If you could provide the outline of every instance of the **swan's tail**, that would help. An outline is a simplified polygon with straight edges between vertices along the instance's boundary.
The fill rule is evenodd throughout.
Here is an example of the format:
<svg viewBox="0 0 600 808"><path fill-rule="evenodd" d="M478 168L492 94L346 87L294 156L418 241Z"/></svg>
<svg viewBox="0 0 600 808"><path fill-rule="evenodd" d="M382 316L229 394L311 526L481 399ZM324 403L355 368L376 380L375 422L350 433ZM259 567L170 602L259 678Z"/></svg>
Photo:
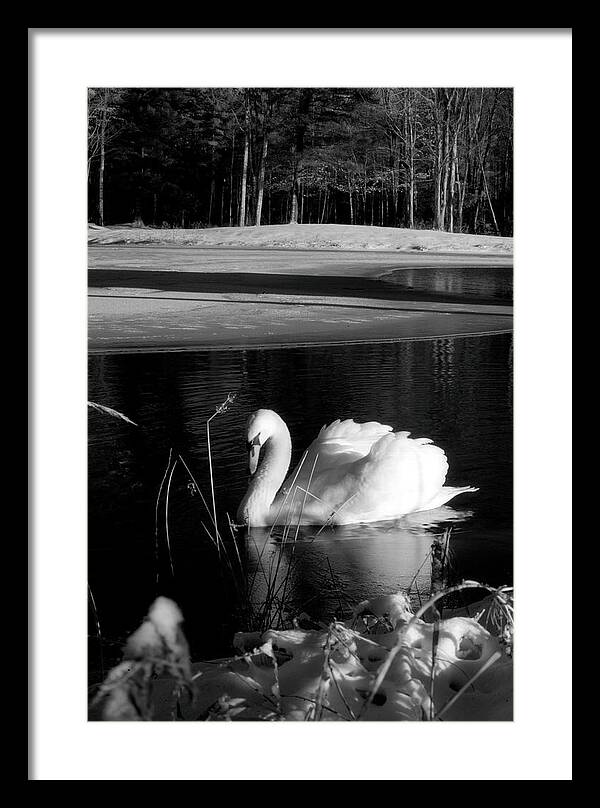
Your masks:
<svg viewBox="0 0 600 808"><path fill-rule="evenodd" d="M472 492L477 492L479 488L470 486L456 487L444 486L433 499L429 501L426 505L419 509L419 511L423 511L435 509L445 504L458 495L463 493Z"/></svg>

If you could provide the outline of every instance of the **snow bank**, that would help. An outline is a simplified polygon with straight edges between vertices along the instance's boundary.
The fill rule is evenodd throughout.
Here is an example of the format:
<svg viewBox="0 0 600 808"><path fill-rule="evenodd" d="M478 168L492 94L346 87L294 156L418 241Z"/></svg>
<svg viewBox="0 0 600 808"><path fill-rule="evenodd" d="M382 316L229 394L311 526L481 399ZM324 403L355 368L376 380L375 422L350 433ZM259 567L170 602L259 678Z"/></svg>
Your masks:
<svg viewBox="0 0 600 808"><path fill-rule="evenodd" d="M199 229L165 229L124 227L88 228L88 244L144 244L212 247L282 249L398 250L408 252L457 252L510 255L513 249L513 237L448 233L440 231L354 225L316 224L300 224L296 225L270 225L258 227L226 227Z"/></svg>
<svg viewBox="0 0 600 808"><path fill-rule="evenodd" d="M111 671L101 689L104 720L172 720L176 716L184 720L321 720L414 721L431 720L512 721L512 646L505 641L512 629L512 610L499 610L500 599L487 598L476 617L454 614L431 624L414 616L408 597L401 592L361 601L350 620L314 630L294 629L235 634L234 642L241 655L222 661L198 664L190 671L187 643L181 629L182 615L176 604L165 598L156 599L140 628L127 641L123 662Z"/></svg>
<svg viewBox="0 0 600 808"><path fill-rule="evenodd" d="M500 632L490 630L472 617L452 616L432 624L414 618L408 599L401 592L362 602L355 610L351 621L334 623L322 630L295 629L236 635L236 645L244 655L212 666L201 665L196 675L194 705L188 704L183 713L188 718L208 717L223 720L430 720L442 715L444 720L512 720L512 656L508 654ZM375 681L382 665L391 653L393 660L382 683L370 701ZM483 621L487 612L484 608L478 617Z"/></svg>

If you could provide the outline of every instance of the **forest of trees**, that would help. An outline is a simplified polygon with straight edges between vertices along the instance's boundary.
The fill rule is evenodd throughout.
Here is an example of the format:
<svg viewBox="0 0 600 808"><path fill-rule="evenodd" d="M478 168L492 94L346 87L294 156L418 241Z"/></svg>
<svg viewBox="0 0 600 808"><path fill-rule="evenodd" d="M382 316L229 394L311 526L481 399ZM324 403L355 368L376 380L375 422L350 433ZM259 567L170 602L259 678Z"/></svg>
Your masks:
<svg viewBox="0 0 600 808"><path fill-rule="evenodd" d="M123 223L159 227L201 227L303 223L335 223L437 229L445 231L512 235L513 93L507 88L362 88L224 89L101 88L89 90L88 145L89 221L103 225Z"/></svg>

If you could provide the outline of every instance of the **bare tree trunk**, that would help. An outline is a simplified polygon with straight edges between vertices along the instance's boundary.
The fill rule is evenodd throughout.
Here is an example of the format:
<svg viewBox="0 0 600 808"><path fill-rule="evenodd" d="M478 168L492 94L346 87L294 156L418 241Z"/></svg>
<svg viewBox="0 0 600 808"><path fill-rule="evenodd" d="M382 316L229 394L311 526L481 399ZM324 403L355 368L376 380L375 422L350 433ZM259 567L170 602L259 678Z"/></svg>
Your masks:
<svg viewBox="0 0 600 808"><path fill-rule="evenodd" d="M407 225L410 229L414 229L414 205L415 187L414 164L414 129L412 117L412 96L408 90L408 95L405 99L404 131L405 145L405 161L408 174L407 181L406 211Z"/></svg>
<svg viewBox="0 0 600 808"><path fill-rule="evenodd" d="M450 124L447 116L445 123L443 162L443 166L441 198L441 214L442 230L446 230L446 217L448 197L448 187L450 167L448 158L449 150L449 130Z"/></svg>
<svg viewBox="0 0 600 808"><path fill-rule="evenodd" d="M268 202L268 224L270 225L272 221L272 203L271 180L271 173L270 175L269 184L269 188L267 196Z"/></svg>
<svg viewBox="0 0 600 808"><path fill-rule="evenodd" d="M100 147L99 170L98 201L98 218L100 226L104 226L104 184L105 162L106 129L107 123L107 98L105 92L103 104L100 132Z"/></svg>
<svg viewBox="0 0 600 808"><path fill-rule="evenodd" d="M229 196L229 227L233 226L233 210L232 206L233 202L234 176L233 172L234 166L235 142L235 128L232 137L232 149L230 169Z"/></svg>
<svg viewBox="0 0 600 808"><path fill-rule="evenodd" d="M354 217L353 198L352 191L349 178L348 180L348 194L349 198L350 220L350 224L354 225Z"/></svg>
<svg viewBox="0 0 600 808"><path fill-rule="evenodd" d="M483 179L484 188L490 209L496 233L496 235L500 235L500 232L497 221L493 206L488 187L483 161L481 167Z"/></svg>
<svg viewBox="0 0 600 808"><path fill-rule="evenodd" d="M434 160L435 188L434 217L434 229L445 230L446 207L447 199L448 168L447 159L449 139L449 113L448 106L449 102L447 89L433 89L433 96L436 140L436 148Z"/></svg>
<svg viewBox="0 0 600 808"><path fill-rule="evenodd" d="M248 91L246 91L245 129L243 161L241 184L240 209L239 226L244 227L246 223L246 203L247 183L250 131L250 109Z"/></svg>
<svg viewBox="0 0 600 808"><path fill-rule="evenodd" d="M321 214L319 222L321 225L324 221L327 207L328 197L328 188L326 187L325 189L323 201L323 205Z"/></svg>
<svg viewBox="0 0 600 808"><path fill-rule="evenodd" d="M367 173L368 159L366 154L365 156L363 183L363 224L366 224L367 208Z"/></svg>
<svg viewBox="0 0 600 808"><path fill-rule="evenodd" d="M212 222L212 212L213 204L215 189L215 179L213 175L210 184L209 206L208 221L208 225L210 226Z"/></svg>
<svg viewBox="0 0 600 808"><path fill-rule="evenodd" d="M451 164L450 171L450 189L449 212L449 232L454 232L454 208L455 188L457 164L457 152L458 130L456 130L454 136L452 144Z"/></svg>
<svg viewBox="0 0 600 808"><path fill-rule="evenodd" d="M298 224L298 212L299 208L298 201L298 162L296 156L296 149L294 145L293 149L294 171L292 186L291 211L289 219L289 224Z"/></svg>
<svg viewBox="0 0 600 808"><path fill-rule="evenodd" d="M136 188L135 201L134 219L133 224L134 226L140 228L144 228L144 222L142 216L142 196L143 180L138 182ZM141 146L141 173L143 179L145 174L145 161L146 155L144 146Z"/></svg>
<svg viewBox="0 0 600 808"><path fill-rule="evenodd" d="M461 181L459 177L458 192L458 226L459 232L463 232L463 211L464 203L468 180L469 162L468 159L465 164L465 172Z"/></svg>
<svg viewBox="0 0 600 808"><path fill-rule="evenodd" d="M415 212L415 166L414 162L415 140L415 131L412 118L412 110L409 119L408 131L410 152L409 153L409 228L414 228Z"/></svg>
<svg viewBox="0 0 600 808"><path fill-rule="evenodd" d="M391 208L393 212L392 221L392 226L397 226L398 200L398 191L396 177L396 164L398 149L397 138L393 138L390 143L390 157L389 166L391 174L391 202L388 198L388 212Z"/></svg>
<svg viewBox="0 0 600 808"><path fill-rule="evenodd" d="M300 93L298 108L298 117L296 125L295 141L292 152L293 156L293 170L291 211L289 224L298 224L299 202L299 177L304 148L304 137L307 125L307 118L312 100L313 90L305 87Z"/></svg>
<svg viewBox="0 0 600 808"><path fill-rule="evenodd" d="M496 88L492 108L489 114L483 141L483 155L482 152L482 145L477 128L475 131L476 153L478 160L477 167L479 171L479 184L476 191L476 197L477 201L475 214L474 227L474 231L477 232L477 226L481 202L484 192L487 194L493 217L496 230L498 230L497 223L487 188L487 183L485 173L485 166L491 142L491 135L493 123L496 111L499 94L499 90ZM478 128L481 118L481 109L477 125Z"/></svg>
<svg viewBox="0 0 600 808"><path fill-rule="evenodd" d="M438 140L434 163L435 185L434 216L434 229L443 230L442 206L441 202L442 184L441 178L442 172L442 147L441 134L438 130Z"/></svg>
<svg viewBox="0 0 600 808"><path fill-rule="evenodd" d="M221 193L220 216L219 222L221 227L223 226L224 210L224 198L225 192L226 178L224 177L222 178Z"/></svg>
<svg viewBox="0 0 600 808"><path fill-rule="evenodd" d="M265 124L265 130L263 134L262 148L261 153L259 169L257 189L257 199L256 218L255 222L256 226L261 226L261 221L264 190L264 183L266 163L268 147L268 133Z"/></svg>
<svg viewBox="0 0 600 808"><path fill-rule="evenodd" d="M334 224L337 224L337 175L338 177L337 170L337 165L334 169L334 179L333 210L333 216Z"/></svg>

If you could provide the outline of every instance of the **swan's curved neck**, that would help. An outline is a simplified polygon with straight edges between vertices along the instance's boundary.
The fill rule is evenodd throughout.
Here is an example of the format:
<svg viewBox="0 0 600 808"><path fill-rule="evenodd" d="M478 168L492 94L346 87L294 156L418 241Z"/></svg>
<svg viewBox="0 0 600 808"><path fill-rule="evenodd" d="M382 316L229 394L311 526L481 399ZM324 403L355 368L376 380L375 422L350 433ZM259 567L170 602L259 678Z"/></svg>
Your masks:
<svg viewBox="0 0 600 808"><path fill-rule="evenodd" d="M251 478L246 494L240 505L238 515L244 522L251 526L271 525L269 518L272 504L286 476L291 461L291 439L289 430L281 418L278 427L265 442L261 448L259 464L255 473Z"/></svg>

